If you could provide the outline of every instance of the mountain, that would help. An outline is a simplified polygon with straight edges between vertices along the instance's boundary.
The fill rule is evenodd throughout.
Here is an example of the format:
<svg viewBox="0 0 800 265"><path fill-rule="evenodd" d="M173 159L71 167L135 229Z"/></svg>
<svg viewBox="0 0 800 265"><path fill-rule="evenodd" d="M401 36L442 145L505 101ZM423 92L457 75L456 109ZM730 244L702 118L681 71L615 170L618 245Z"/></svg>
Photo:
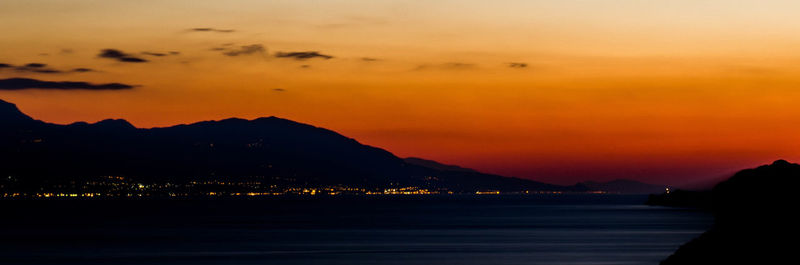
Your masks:
<svg viewBox="0 0 800 265"><path fill-rule="evenodd" d="M666 186L645 183L626 179L618 179L607 182L601 182L587 181L579 183L579 185L583 185L591 190L598 191L604 191L609 193L628 194L649 194L665 192Z"/></svg>
<svg viewBox="0 0 800 265"><path fill-rule="evenodd" d="M800 200L796 194L796 190L800 184L800 165L779 160L771 164L741 171L729 179L718 184L710 191L702 192L687 192L683 194L665 194L651 198L650 204L673 205L708 205L715 215L715 222L712 228L697 238L683 245L672 255L661 263L662 265L683 264L779 264L795 259L794 250L796 238L791 231L796 231L799 219L795 211Z"/></svg>
<svg viewBox="0 0 800 265"><path fill-rule="evenodd" d="M247 120L234 118L217 121L208 121L162 128L140 129L123 120L106 120L95 123L78 122L68 125L57 125L35 120L20 112L15 105L0 100L0 176L9 176L21 180L19 186L34 190L42 183L62 182L70 179L99 176L117 176L142 182L184 182L194 179L222 179L257 177L274 183L298 186L333 185L339 184L366 187L396 187L413 186L431 189L444 189L457 192L472 192L480 190L517 191L583 191L582 187L569 187L553 185L528 180L439 167L432 163L423 164L405 161L382 149L365 145L330 130L275 117Z"/></svg>
<svg viewBox="0 0 800 265"><path fill-rule="evenodd" d="M16 126L34 122L34 120L21 112L19 110L16 105L0 100L0 124L5 125L12 126Z"/></svg>
<svg viewBox="0 0 800 265"><path fill-rule="evenodd" d="M416 165L441 171L469 172L470 173L479 173L475 170L458 166L442 164L436 161L419 158L413 157L409 157L404 159L404 163L405 162L409 164Z"/></svg>
<svg viewBox="0 0 800 265"><path fill-rule="evenodd" d="M722 182L728 179L736 173L731 171L731 173L704 178L695 180L691 180L686 182L675 185L675 189L678 189L690 191L710 191L713 187Z"/></svg>

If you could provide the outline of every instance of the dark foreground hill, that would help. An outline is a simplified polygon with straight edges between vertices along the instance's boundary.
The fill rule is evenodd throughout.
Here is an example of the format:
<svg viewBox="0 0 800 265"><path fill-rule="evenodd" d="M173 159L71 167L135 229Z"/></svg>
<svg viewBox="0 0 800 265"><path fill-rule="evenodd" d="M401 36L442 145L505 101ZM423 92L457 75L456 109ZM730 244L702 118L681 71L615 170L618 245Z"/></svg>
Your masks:
<svg viewBox="0 0 800 265"><path fill-rule="evenodd" d="M567 187L470 171L426 166L419 163L410 163L382 149L368 146L329 130L274 117L247 120L235 118L217 121L209 121L163 128L139 129L124 120L106 120L91 124L83 122L66 125L57 125L35 120L22 113L12 104L0 100L0 175L18 180L14 187L21 189L36 190L44 183L56 183L78 178L102 176L117 176L146 183L157 182L183 182L193 179L222 179L258 177L279 185L305 186L326 185L348 185L362 187L396 187L413 186L462 192L473 192L479 190L520 191L583 191L582 187Z"/></svg>
<svg viewBox="0 0 800 265"><path fill-rule="evenodd" d="M795 254L797 243L796 231L799 223L797 211L798 200L797 189L800 182L800 165L779 160L771 164L741 171L729 179L716 185L711 192L689 192L665 194L651 197L650 204L709 207L715 213L715 223L712 229L682 246L671 256L662 262L663 265L682 264L782 264L795 263L797 258Z"/></svg>

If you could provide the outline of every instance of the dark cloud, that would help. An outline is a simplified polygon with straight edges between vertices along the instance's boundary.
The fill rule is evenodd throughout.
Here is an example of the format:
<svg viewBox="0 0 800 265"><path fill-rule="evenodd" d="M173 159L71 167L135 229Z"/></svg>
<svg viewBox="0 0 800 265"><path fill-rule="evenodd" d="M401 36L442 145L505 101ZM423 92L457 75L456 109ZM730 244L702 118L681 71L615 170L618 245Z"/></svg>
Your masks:
<svg viewBox="0 0 800 265"><path fill-rule="evenodd" d="M25 72L40 73L49 74L62 73L62 71L54 69L47 67L47 65L42 63L29 63L22 66L14 67L15 70L21 72Z"/></svg>
<svg viewBox="0 0 800 265"><path fill-rule="evenodd" d="M141 54L151 56L159 57L163 57L173 55L178 55L181 53L176 51L164 52L155 52L143 51L145 52L141 52Z"/></svg>
<svg viewBox="0 0 800 265"><path fill-rule="evenodd" d="M510 62L512 63L508 63L508 66L512 68L527 68L528 66L528 64L527 63L517 62Z"/></svg>
<svg viewBox="0 0 800 265"><path fill-rule="evenodd" d="M137 63L148 62L147 60L139 58L115 49L103 49L97 57L112 59L122 62Z"/></svg>
<svg viewBox="0 0 800 265"><path fill-rule="evenodd" d="M219 46L221 47L214 47L209 50L216 51L223 51L231 49L230 47L234 45L234 43L225 43L223 44Z"/></svg>
<svg viewBox="0 0 800 265"><path fill-rule="evenodd" d="M266 49L263 45L259 44L251 44L253 45L248 45L242 46L237 49L233 49L219 48L221 51L225 51L222 53L227 56L252 55L250 54L260 54L264 55L266 53Z"/></svg>
<svg viewBox="0 0 800 265"><path fill-rule="evenodd" d="M37 89L69 90L122 90L135 88L131 85L117 83L99 84L93 84L85 82L63 81L58 82L50 81L43 81L34 79L22 78L12 78L8 79L0 79L0 90L14 90Z"/></svg>
<svg viewBox="0 0 800 265"><path fill-rule="evenodd" d="M322 58L327 60L328 59L334 58L334 57L330 55L322 54L316 51L308 51L304 52L277 52L274 57L283 58L292 58L296 60L303 60L315 58Z"/></svg>
<svg viewBox="0 0 800 265"><path fill-rule="evenodd" d="M287 90L280 88L275 88L271 90L274 90L272 91L279 92L284 92Z"/></svg>
<svg viewBox="0 0 800 265"><path fill-rule="evenodd" d="M367 62L372 62L379 61L380 59L368 57L362 57L361 60Z"/></svg>
<svg viewBox="0 0 800 265"><path fill-rule="evenodd" d="M93 72L94 70L87 68L75 68L71 70L61 70L50 68L47 64L41 63L30 63L20 66L14 66L10 64L0 63L0 69L7 68L12 69L19 72L40 73L47 74L53 74L68 73L72 72L76 73Z"/></svg>
<svg viewBox="0 0 800 265"><path fill-rule="evenodd" d="M224 29L206 28L193 28L189 30L191 31L198 32L207 32L226 33L231 33L236 31L232 29Z"/></svg>
<svg viewBox="0 0 800 265"><path fill-rule="evenodd" d="M142 52L142 54L147 55L159 57L163 57L168 55L165 53L149 52Z"/></svg>

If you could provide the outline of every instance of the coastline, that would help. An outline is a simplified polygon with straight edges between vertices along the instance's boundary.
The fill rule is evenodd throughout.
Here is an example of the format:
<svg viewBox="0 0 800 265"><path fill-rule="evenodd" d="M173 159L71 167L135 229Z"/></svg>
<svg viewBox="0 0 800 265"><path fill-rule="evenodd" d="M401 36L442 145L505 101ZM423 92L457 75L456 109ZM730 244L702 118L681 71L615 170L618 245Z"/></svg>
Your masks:
<svg viewBox="0 0 800 265"><path fill-rule="evenodd" d="M798 218L794 215L797 199L794 195L794 190L800 182L800 165L779 160L771 164L752 169L742 170L729 179L717 184L711 191L693 192L674 192L667 194L651 195L646 204L674 207L691 207L711 212L714 216L714 224L710 229L696 238L684 244L671 255L659 264L664 265L691 264L774 264L783 263L793 258L791 248L792 244L786 244L796 239L787 232L796 228Z"/></svg>

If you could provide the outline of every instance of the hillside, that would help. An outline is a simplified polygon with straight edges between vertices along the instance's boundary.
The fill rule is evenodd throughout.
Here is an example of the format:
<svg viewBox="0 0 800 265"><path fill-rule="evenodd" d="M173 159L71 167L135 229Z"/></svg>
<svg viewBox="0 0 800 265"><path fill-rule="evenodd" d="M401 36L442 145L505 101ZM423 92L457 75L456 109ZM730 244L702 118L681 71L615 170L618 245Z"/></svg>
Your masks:
<svg viewBox="0 0 800 265"><path fill-rule="evenodd" d="M800 165L779 160L771 164L741 171L729 179L716 185L711 192L697 192L693 193L661 195L655 201L651 199L651 204L688 206L690 205L710 207L716 217L714 227L699 237L682 246L671 256L662 262L663 265L682 264L778 264L793 260L794 256L790 248L794 246L795 236L788 232L795 230L798 219L794 210L798 201L795 190L800 182Z"/></svg>
<svg viewBox="0 0 800 265"><path fill-rule="evenodd" d="M479 190L521 191L582 191L581 187L565 187L521 179L407 162L382 149L365 145L330 130L275 117L247 120L234 118L217 121L208 121L162 128L140 129L123 120L106 120L95 123L78 122L68 125L56 125L35 120L22 113L12 104L0 100L0 175L13 177L21 180L18 186L36 190L38 184L94 176L118 176L142 182L183 182L193 179L208 179L257 177L279 184L300 186L333 185L338 184L365 187L392 187L415 186L433 189L444 189L457 192L473 192Z"/></svg>

